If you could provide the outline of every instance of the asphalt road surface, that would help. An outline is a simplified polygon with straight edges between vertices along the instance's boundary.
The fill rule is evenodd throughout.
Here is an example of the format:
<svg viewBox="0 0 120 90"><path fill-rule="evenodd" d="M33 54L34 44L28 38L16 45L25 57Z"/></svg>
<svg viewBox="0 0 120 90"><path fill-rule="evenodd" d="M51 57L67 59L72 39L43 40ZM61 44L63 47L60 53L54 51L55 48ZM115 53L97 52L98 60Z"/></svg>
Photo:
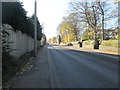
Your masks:
<svg viewBox="0 0 120 90"><path fill-rule="evenodd" d="M21 76L21 78L16 81L12 86L12 88L117 88L118 86L118 60L117 56L112 55L102 54L95 52L89 52L71 49L66 48L63 46L51 45L47 45L39 51L36 58L32 61L31 65L34 66L29 70L25 71Z"/></svg>

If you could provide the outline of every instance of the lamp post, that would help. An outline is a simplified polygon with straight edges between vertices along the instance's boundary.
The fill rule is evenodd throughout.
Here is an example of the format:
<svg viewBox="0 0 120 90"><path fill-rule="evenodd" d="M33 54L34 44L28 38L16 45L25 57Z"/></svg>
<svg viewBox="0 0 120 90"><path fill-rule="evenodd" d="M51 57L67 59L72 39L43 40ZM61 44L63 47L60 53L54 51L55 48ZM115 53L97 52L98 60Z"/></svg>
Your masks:
<svg viewBox="0 0 120 90"><path fill-rule="evenodd" d="M36 57L37 51L37 18L36 14L37 10L36 11L37 7L37 1L35 0L35 5L34 18L34 31L35 29L34 34L34 53Z"/></svg>

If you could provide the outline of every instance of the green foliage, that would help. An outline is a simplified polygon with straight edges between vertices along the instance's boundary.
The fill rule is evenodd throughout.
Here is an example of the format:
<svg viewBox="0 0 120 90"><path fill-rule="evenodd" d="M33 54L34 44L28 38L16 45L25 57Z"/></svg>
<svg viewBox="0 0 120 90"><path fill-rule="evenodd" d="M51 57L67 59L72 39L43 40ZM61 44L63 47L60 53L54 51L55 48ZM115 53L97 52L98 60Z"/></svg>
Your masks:
<svg viewBox="0 0 120 90"><path fill-rule="evenodd" d="M63 42L76 41L78 40L78 31L79 33L77 25L77 21L74 15L71 14L69 15L68 16L63 18L63 20L58 27L58 31L61 36L61 41Z"/></svg>
<svg viewBox="0 0 120 90"><path fill-rule="evenodd" d="M82 40L88 40L89 39L87 31L84 31L81 37Z"/></svg>
<svg viewBox="0 0 120 90"><path fill-rule="evenodd" d="M118 47L118 40L106 40L102 41L101 45L108 46Z"/></svg>
<svg viewBox="0 0 120 90"><path fill-rule="evenodd" d="M4 24L8 24L13 27L14 30L17 31L15 30L20 30L21 32L26 34L32 37L34 37L34 17L27 17L26 14L27 14L25 10L24 11L22 3L18 2L3 2L2 5L2 23ZM9 41L7 39L9 35L9 34L6 29L3 28L2 33L2 57L3 69L2 67L3 75L3 82L7 81L10 77L16 73L19 69L23 67L24 64L28 62L29 59L32 55L32 53L26 54L25 55L20 57L19 60L16 60L10 53L11 51L9 45ZM37 30L38 34L37 35L37 39L40 40L42 36L42 28L37 18Z"/></svg>
<svg viewBox="0 0 120 90"><path fill-rule="evenodd" d="M2 9L3 13L2 11L2 22L3 24L7 24L11 25L14 29L15 30L19 30L23 33L25 33L30 36L33 37L34 37L34 19L33 15L32 17L27 17L26 15L27 13L24 9L22 3L18 2L3 2L2 7L3 11ZM37 35L37 39L40 40L42 36L42 28L37 18L37 30L38 34Z"/></svg>
<svg viewBox="0 0 120 90"><path fill-rule="evenodd" d="M93 40L93 35L92 30L85 30L82 35L81 38L83 40Z"/></svg>
<svg viewBox="0 0 120 90"><path fill-rule="evenodd" d="M84 40L83 45L94 45L94 41L93 40L87 41L89 40L85 41Z"/></svg>
<svg viewBox="0 0 120 90"><path fill-rule="evenodd" d="M22 3L16 2L3 2L2 5L2 10L3 8L2 12L3 10L2 15L3 21L2 19L3 24L8 24L12 26L15 30L22 30L22 32L25 32L26 31L25 28L26 30L25 25L27 21L26 12L22 7L23 6Z"/></svg>
<svg viewBox="0 0 120 90"><path fill-rule="evenodd" d="M2 52L6 53L11 51L10 46L9 48L9 43L7 39L7 38L9 35L9 34L3 24L2 27Z"/></svg>
<svg viewBox="0 0 120 90"><path fill-rule="evenodd" d="M103 40L101 44L103 46L114 47L118 47L119 46L118 43L120 43L120 42L117 41L119 40ZM84 41L83 44L84 45L94 45L94 40L89 40L91 41L86 40L88 41Z"/></svg>
<svg viewBox="0 0 120 90"><path fill-rule="evenodd" d="M116 35L115 38L116 39L118 40L118 35Z"/></svg>
<svg viewBox="0 0 120 90"><path fill-rule="evenodd" d="M115 37L115 39L120 40L120 28L118 28L118 33Z"/></svg>
<svg viewBox="0 0 120 90"><path fill-rule="evenodd" d="M118 27L116 28L118 33L115 37L116 40L119 40L120 38L120 28Z"/></svg>
<svg viewBox="0 0 120 90"><path fill-rule="evenodd" d="M42 34L42 26L41 26L39 21L37 17L37 39L40 40L41 40Z"/></svg>

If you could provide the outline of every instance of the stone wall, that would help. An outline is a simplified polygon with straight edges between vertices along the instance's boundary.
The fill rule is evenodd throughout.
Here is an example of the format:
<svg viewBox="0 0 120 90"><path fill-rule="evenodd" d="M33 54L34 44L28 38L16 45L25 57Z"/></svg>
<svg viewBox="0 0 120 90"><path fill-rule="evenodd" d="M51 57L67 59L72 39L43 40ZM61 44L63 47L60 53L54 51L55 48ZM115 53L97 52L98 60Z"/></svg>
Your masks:
<svg viewBox="0 0 120 90"><path fill-rule="evenodd" d="M15 56L17 58L18 58L24 54L28 52L32 52L30 51L34 50L34 39L26 34L21 32L20 30L16 30L16 31L9 25L5 24L7 25L4 25L6 29L9 34L7 38L7 40L9 43L10 49L12 50L11 54ZM39 47L40 46L40 42L39 40L37 44L39 44L37 46Z"/></svg>

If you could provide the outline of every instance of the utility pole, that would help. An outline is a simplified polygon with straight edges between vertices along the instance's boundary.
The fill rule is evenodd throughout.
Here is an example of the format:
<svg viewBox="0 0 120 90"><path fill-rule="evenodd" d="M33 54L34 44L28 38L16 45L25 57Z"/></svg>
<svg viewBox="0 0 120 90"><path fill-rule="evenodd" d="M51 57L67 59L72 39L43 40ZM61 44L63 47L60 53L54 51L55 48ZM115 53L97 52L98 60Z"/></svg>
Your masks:
<svg viewBox="0 0 120 90"><path fill-rule="evenodd" d="M44 34L45 33L44 30L44 23L42 23L42 33Z"/></svg>
<svg viewBox="0 0 120 90"><path fill-rule="evenodd" d="M34 53L36 57L37 51L37 18L36 14L37 10L37 1L35 0L35 6L34 19L34 27L35 31L34 32Z"/></svg>
<svg viewBox="0 0 120 90"><path fill-rule="evenodd" d="M0 0L0 89L2 89L2 2Z"/></svg>

